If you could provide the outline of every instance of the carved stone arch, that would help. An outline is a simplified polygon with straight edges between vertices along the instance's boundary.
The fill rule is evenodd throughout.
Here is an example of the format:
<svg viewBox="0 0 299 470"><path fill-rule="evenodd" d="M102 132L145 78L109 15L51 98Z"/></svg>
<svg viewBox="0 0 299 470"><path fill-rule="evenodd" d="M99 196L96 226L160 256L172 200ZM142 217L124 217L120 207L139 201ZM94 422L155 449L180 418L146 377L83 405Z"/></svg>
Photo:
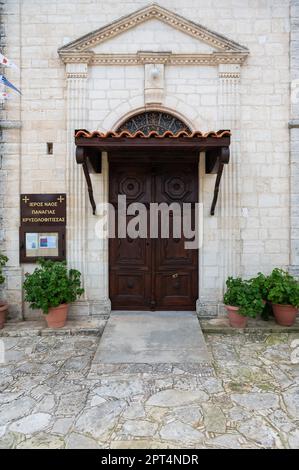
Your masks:
<svg viewBox="0 0 299 470"><path fill-rule="evenodd" d="M170 112L163 111L159 110L148 110L140 112L134 114L128 118L125 119L116 129L117 132L128 131L132 134L138 131L142 131L146 135L152 131L156 131L161 135L165 133L166 131L170 131L175 134L181 131L185 131L190 134L192 131L188 124Z"/></svg>

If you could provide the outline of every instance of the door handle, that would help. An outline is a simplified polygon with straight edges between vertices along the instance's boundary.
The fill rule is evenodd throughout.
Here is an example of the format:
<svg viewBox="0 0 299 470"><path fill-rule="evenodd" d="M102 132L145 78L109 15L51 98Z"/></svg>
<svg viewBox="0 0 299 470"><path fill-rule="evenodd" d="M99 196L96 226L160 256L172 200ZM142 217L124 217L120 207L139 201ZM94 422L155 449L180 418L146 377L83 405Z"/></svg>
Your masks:
<svg viewBox="0 0 299 470"><path fill-rule="evenodd" d="M174 279L178 278L179 274L178 276L178 273L176 273L172 275L173 280Z"/></svg>

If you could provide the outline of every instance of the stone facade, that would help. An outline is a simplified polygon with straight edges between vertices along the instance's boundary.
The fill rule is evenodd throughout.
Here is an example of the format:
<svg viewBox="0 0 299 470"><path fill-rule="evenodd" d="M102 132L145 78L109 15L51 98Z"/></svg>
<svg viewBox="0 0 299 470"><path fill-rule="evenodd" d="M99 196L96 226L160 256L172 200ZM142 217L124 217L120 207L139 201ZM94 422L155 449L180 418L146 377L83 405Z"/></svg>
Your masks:
<svg viewBox="0 0 299 470"><path fill-rule="evenodd" d="M289 131L287 122L298 119L297 106L291 106L290 80L298 79L298 0L254 0L238 2L231 0L207 2L203 0L160 0L159 5L172 13L134 19L125 26L114 23L97 36L88 34L144 7L143 16L154 9L146 11L147 1L54 0L50 3L43 0L11 0L4 2L5 53L19 65L20 71L6 69L6 76L22 89L22 97L12 94L3 111L3 129L4 151L0 174L3 221L0 242L9 257L6 292L14 315L33 316L32 312L23 308L21 284L24 273L35 266L19 265L19 193L68 192L68 262L82 271L86 291L84 299L74 306L73 313L107 315L110 309L108 279L108 243L95 237L96 217L91 214L82 173L74 161L73 129L81 127L92 130L116 129L122 121L139 110L151 109L166 110L183 119L191 128L205 131L229 128L233 134L231 162L225 170L217 212L213 218L209 214L215 175L205 175L203 157L199 165L200 200L204 205L204 243L199 255L200 278L198 312L203 315L221 313L221 298L226 277L231 274L249 276L261 271L269 272L274 266L298 268L298 218L295 205L298 198L296 149L298 126ZM93 176L96 203L108 200L108 170L107 155L103 155L103 173ZM152 88L147 75L147 66L154 63L163 68L163 80L156 91ZM47 155L47 142L53 142L54 155ZM190 20L206 27L201 29L191 24ZM87 35L80 43L71 42ZM91 38L88 47L83 44ZM229 55L223 59L223 51Z"/></svg>

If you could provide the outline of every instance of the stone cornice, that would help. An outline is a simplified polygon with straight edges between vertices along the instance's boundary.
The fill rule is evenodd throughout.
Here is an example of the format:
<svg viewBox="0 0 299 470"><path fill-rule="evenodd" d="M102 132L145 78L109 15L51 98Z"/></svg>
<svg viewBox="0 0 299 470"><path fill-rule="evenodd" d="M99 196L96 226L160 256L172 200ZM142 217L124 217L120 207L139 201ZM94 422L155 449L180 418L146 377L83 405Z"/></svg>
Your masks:
<svg viewBox="0 0 299 470"><path fill-rule="evenodd" d="M181 31L190 36L215 48L217 52L209 54L171 54L171 55L155 53L151 54L156 62L162 58L162 63L175 64L209 64L213 65L221 63L243 63L249 53L248 49L233 41L206 28L206 27L184 18L156 4L153 4L117 20L110 24L88 34L62 47L58 51L59 55L65 63L75 63L84 62L90 64L133 64L146 63L149 58L145 59L145 54L93 54L92 48L149 20L156 19L161 21L176 29Z"/></svg>
<svg viewBox="0 0 299 470"><path fill-rule="evenodd" d="M94 54L93 52L81 53L79 53L70 51L68 52L63 52L59 53L60 56L63 62L67 64L68 63L80 63L89 64L93 61Z"/></svg>
<svg viewBox="0 0 299 470"><path fill-rule="evenodd" d="M91 53L87 55L76 52L65 52L60 53L62 61L66 64L73 63L86 63L90 65L142 65L148 63L161 63L169 65L207 65L230 64L243 64L247 57L248 53L226 52L228 53L216 52L209 54L173 54L168 52L162 53L137 52L136 54L107 54Z"/></svg>

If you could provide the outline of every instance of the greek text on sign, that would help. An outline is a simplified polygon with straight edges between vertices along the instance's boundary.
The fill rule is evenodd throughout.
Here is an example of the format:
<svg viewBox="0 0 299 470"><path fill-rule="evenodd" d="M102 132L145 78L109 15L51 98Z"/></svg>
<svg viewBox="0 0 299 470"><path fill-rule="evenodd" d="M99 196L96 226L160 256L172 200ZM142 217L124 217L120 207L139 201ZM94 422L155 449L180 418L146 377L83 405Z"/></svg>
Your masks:
<svg viewBox="0 0 299 470"><path fill-rule="evenodd" d="M23 225L27 224L44 225L66 225L66 194L62 194L21 194L21 224Z"/></svg>

